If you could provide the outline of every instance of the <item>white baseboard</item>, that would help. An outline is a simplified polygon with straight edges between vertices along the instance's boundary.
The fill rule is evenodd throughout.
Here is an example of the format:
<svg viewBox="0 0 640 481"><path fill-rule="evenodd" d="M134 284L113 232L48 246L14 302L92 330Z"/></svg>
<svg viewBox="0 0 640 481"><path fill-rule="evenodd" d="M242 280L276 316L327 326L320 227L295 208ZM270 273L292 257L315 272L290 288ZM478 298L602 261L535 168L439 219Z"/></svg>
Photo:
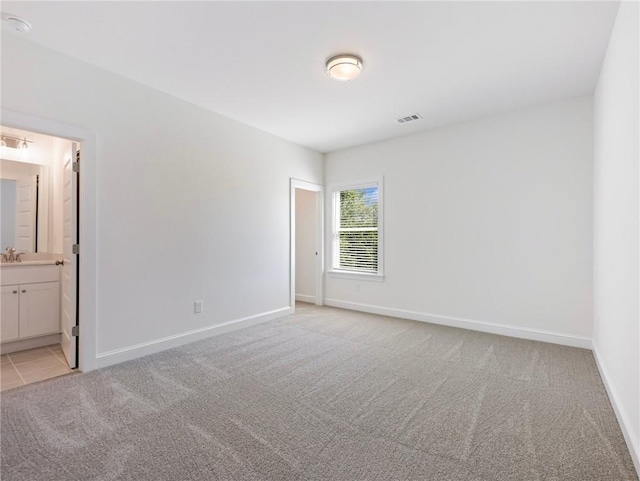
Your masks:
<svg viewBox="0 0 640 481"><path fill-rule="evenodd" d="M56 344L60 344L61 340L61 334L57 333L38 337L3 342L0 348L0 354L7 354L24 350Z"/></svg>
<svg viewBox="0 0 640 481"><path fill-rule="evenodd" d="M258 324L289 315L295 311L290 307L283 308L247 317L222 323L150 341L103 353L97 355L97 368L101 368L138 358L200 340Z"/></svg>
<svg viewBox="0 0 640 481"><path fill-rule="evenodd" d="M304 302L311 303L315 304L316 300L315 296L309 295L299 294L295 294L295 300L298 301Z"/></svg>
<svg viewBox="0 0 640 481"><path fill-rule="evenodd" d="M640 477L640 440L632 436L628 429L630 423L626 412L622 407L618 400L617 392L611 384L605 368L600 359L598 352L597 345L594 344L592 351L601 377L610 401L621 429L637 472Z"/></svg>
<svg viewBox="0 0 640 481"><path fill-rule="evenodd" d="M325 299L325 304L329 306L412 320L496 334L506 336L570 346L588 349L592 349L591 339L547 331L525 328L519 328L480 321L433 314L378 306L331 299Z"/></svg>

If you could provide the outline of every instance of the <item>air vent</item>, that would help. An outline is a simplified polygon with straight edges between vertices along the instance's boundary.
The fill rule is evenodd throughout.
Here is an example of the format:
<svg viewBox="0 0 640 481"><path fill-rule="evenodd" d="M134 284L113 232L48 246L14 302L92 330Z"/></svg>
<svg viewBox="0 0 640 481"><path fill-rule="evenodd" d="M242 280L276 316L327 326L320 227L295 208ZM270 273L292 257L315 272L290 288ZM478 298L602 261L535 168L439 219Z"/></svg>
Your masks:
<svg viewBox="0 0 640 481"><path fill-rule="evenodd" d="M419 120L423 117L416 113L414 114L396 119L397 122L401 124L405 123Z"/></svg>

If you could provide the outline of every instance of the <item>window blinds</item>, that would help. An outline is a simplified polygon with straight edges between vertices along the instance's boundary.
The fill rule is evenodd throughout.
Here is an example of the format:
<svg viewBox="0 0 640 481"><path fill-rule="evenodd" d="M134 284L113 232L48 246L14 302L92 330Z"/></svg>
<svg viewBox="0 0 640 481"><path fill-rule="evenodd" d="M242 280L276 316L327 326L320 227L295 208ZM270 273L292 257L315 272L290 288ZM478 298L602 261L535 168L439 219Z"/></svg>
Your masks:
<svg viewBox="0 0 640 481"><path fill-rule="evenodd" d="M378 185L359 188L333 191L334 211L332 262L333 269L340 270L374 273L378 272L378 218L379 194Z"/></svg>

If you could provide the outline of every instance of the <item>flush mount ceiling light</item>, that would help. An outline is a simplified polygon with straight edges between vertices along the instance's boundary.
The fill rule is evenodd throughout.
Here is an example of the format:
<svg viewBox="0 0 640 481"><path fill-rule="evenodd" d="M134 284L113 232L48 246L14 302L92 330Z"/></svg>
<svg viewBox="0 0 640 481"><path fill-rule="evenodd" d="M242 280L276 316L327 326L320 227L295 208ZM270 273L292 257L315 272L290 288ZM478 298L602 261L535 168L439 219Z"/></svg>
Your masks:
<svg viewBox="0 0 640 481"><path fill-rule="evenodd" d="M27 21L20 18L14 15L2 13L2 25L14 31L22 33L28 33L31 29L31 25Z"/></svg>
<svg viewBox="0 0 640 481"><path fill-rule="evenodd" d="M357 77L360 73L363 67L362 59L356 55L348 54L340 54L329 59L326 63L327 73L334 79L342 81L348 81Z"/></svg>

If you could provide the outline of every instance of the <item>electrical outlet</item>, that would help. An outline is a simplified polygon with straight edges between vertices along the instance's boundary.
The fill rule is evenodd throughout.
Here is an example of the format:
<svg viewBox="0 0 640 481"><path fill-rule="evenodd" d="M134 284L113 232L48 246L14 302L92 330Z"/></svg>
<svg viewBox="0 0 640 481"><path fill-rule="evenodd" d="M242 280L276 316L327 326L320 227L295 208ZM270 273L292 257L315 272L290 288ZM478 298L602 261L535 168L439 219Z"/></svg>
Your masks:
<svg viewBox="0 0 640 481"><path fill-rule="evenodd" d="M203 301L195 301L194 304L194 313L202 313L203 311Z"/></svg>
<svg viewBox="0 0 640 481"><path fill-rule="evenodd" d="M360 283L356 283L355 286L355 292L360 292Z"/></svg>

